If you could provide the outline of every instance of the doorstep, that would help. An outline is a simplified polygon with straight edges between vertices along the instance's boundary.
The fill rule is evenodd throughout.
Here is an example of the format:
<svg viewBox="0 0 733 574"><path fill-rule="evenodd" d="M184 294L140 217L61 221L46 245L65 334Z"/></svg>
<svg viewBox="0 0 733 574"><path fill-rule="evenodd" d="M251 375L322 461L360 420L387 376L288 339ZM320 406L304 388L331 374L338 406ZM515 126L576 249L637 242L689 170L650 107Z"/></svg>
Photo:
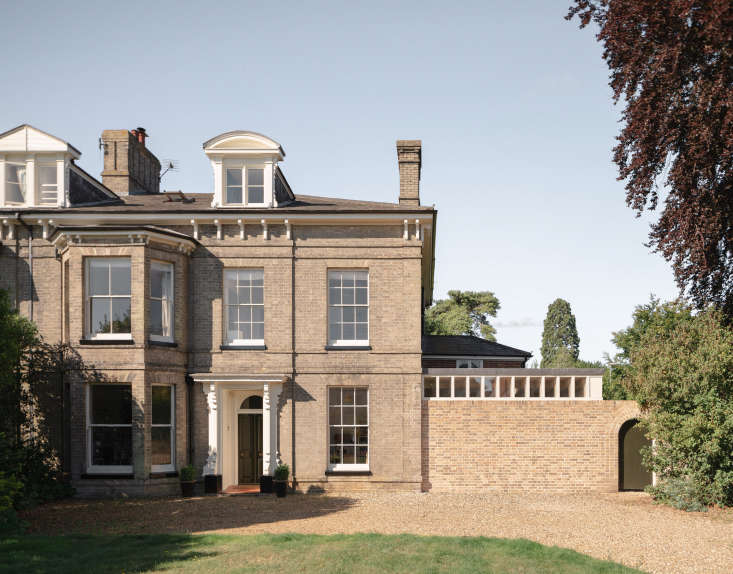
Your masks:
<svg viewBox="0 0 733 574"><path fill-rule="evenodd" d="M260 494L260 484L247 484L233 485L228 487L222 491L222 494L229 495L247 495Z"/></svg>

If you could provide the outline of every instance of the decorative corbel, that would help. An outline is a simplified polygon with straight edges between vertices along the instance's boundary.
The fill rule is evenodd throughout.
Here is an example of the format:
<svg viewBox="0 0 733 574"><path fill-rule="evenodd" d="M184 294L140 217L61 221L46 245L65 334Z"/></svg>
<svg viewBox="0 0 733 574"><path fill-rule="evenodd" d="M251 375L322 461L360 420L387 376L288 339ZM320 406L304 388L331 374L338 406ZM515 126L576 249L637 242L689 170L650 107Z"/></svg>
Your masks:
<svg viewBox="0 0 733 574"><path fill-rule="evenodd" d="M292 238L292 234L291 225L288 219L285 219L284 221L286 228L286 238L289 240L293 239Z"/></svg>
<svg viewBox="0 0 733 574"><path fill-rule="evenodd" d="M261 223L263 228L263 236L265 240L269 239L268 227L267 223L265 219L261 219Z"/></svg>
<svg viewBox="0 0 733 574"><path fill-rule="evenodd" d="M14 224L11 220L5 219L4 218L3 223L3 224L8 227L8 232L7 239L11 240L15 238L14 231Z"/></svg>
<svg viewBox="0 0 733 574"><path fill-rule="evenodd" d="M238 219L237 222L239 226L240 230L240 239L243 240L245 239L245 223L243 219Z"/></svg>
<svg viewBox="0 0 733 574"><path fill-rule="evenodd" d="M418 219L415 220L416 232L416 240L421 240L421 235L420 220Z"/></svg>
<svg viewBox="0 0 733 574"><path fill-rule="evenodd" d="M404 224L403 239L408 241L409 237L409 227L408 220L404 218Z"/></svg>
<svg viewBox="0 0 733 574"><path fill-rule="evenodd" d="M196 240L200 239L199 238L199 234L198 223L195 219L191 219L190 221L192 226L193 226L193 238Z"/></svg>
<svg viewBox="0 0 733 574"><path fill-rule="evenodd" d="M217 239L220 240L222 239L222 224L218 219L214 219L214 223L217 229Z"/></svg>

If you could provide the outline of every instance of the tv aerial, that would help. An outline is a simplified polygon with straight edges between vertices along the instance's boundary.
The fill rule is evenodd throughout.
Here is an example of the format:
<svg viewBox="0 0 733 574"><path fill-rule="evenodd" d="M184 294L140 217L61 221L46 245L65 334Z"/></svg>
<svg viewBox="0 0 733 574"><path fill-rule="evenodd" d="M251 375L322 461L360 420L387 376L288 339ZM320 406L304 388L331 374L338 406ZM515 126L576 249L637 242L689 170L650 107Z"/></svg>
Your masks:
<svg viewBox="0 0 733 574"><path fill-rule="evenodd" d="M179 167L178 160L172 159L164 159L161 163L163 169L162 170L159 176L159 183L165 175L170 171L178 171Z"/></svg>

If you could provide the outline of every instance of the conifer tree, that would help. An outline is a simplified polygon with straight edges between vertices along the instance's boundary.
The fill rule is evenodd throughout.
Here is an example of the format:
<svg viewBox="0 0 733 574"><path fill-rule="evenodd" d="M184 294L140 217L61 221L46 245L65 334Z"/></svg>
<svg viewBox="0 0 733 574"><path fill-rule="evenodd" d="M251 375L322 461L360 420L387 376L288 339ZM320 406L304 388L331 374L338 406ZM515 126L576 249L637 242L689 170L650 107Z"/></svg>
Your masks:
<svg viewBox="0 0 733 574"><path fill-rule="evenodd" d="M543 329L541 352L542 357L541 368L560 368L576 366L579 354L579 338L576 326L576 321L569 303L559 298L549 305Z"/></svg>

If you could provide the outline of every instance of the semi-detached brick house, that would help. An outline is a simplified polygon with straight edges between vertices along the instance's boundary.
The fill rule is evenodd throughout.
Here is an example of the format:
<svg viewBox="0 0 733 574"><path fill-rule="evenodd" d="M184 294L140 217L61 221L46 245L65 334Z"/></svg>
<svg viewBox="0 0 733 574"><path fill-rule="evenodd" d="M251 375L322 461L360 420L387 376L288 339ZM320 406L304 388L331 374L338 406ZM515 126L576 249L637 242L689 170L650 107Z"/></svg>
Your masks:
<svg viewBox="0 0 733 574"><path fill-rule="evenodd" d="M400 188L396 204L294 194L280 168L286 152L274 139L253 132L231 131L210 139L203 146L213 168L213 193L160 193L160 162L146 146L146 130L105 130L101 136L104 160L101 182L75 165L81 153L67 142L25 124L0 135L0 288L8 290L19 311L37 323L46 341L67 343L85 368L67 372L55 418L53 442L79 495L164 494L177 491L177 470L190 462L199 469L209 492L257 482L283 461L291 465L293 483L301 490L372 488L423 489L612 489L638 486L647 479L638 470L638 434L632 427L637 408L632 403L601 401L599 370L549 371L523 368L529 353L473 337L422 337L422 312L432 302L437 211L419 203L421 143L397 141Z"/></svg>

